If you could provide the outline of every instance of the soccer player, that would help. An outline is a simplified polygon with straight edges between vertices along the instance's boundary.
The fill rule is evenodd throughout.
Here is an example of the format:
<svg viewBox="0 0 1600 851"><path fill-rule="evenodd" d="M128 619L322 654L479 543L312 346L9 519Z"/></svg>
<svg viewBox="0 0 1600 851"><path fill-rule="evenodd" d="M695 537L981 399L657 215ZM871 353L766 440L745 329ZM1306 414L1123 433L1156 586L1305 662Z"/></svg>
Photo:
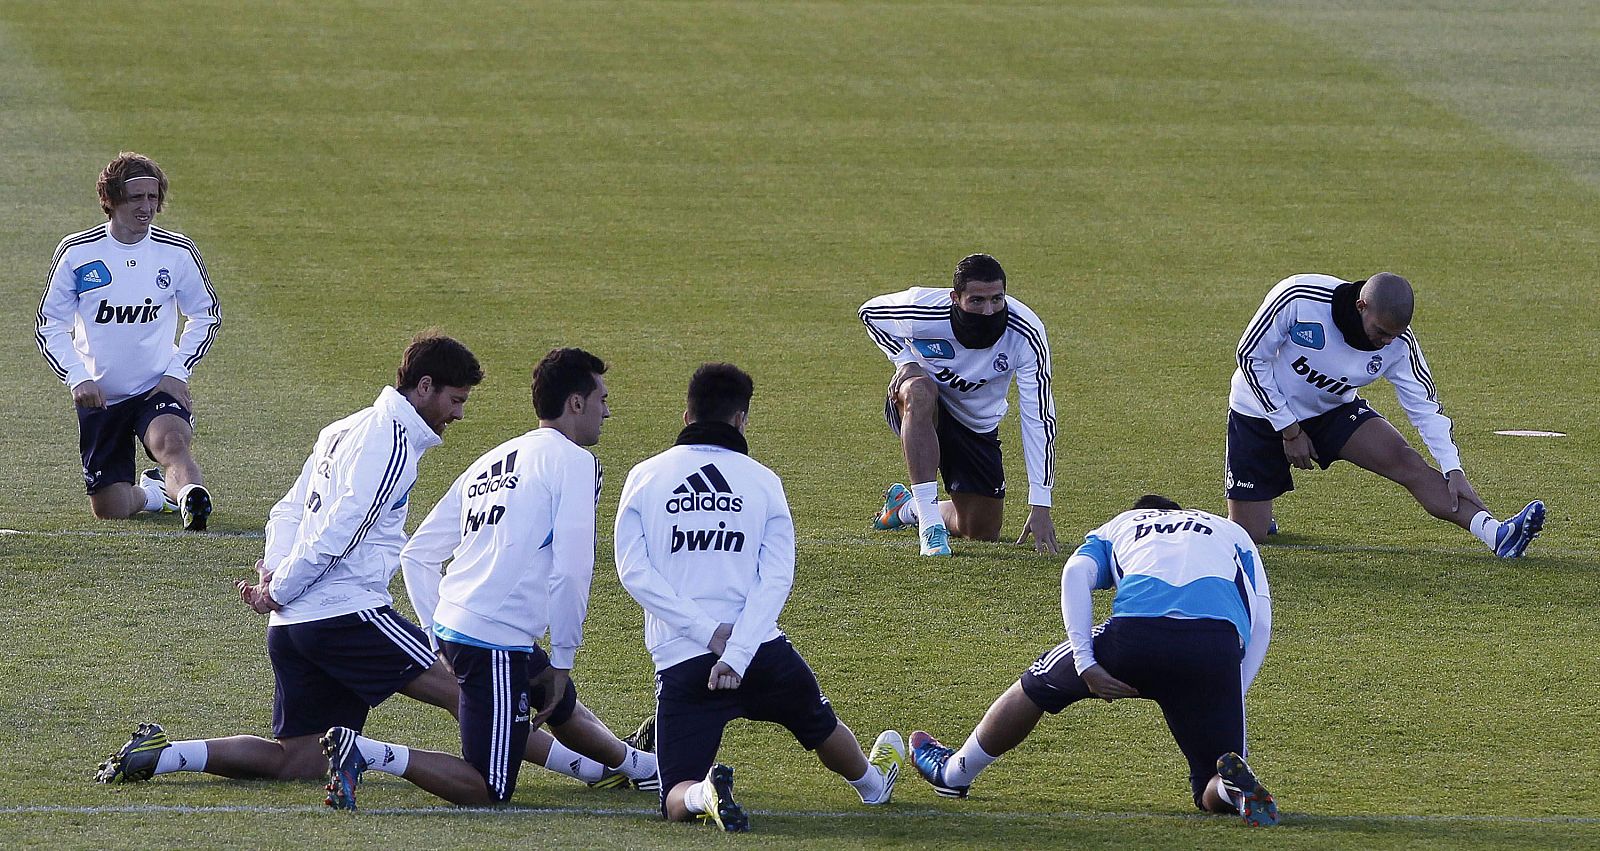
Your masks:
<svg viewBox="0 0 1600 851"><path fill-rule="evenodd" d="M346 727L331 728L323 741L330 763L329 805L354 810L354 787L367 768L397 775L455 804L481 805L508 801L515 789L520 758L531 729L547 721L561 742L599 759L643 788L655 789L655 756L622 743L579 703L570 675L582 633L594 563L595 511L602 476L598 460L583 448L597 444L609 411L604 362L579 348L550 351L533 369L532 394L539 427L490 450L465 470L418 528L400 555L409 595L423 625L433 633L460 686L459 718L463 758L369 739ZM536 643L549 631L551 650L548 656ZM451 561L441 581L439 566Z"/></svg>
<svg viewBox="0 0 1600 851"><path fill-rule="evenodd" d="M190 449L194 434L189 377L220 331L221 311L199 250L185 235L153 226L167 196L168 180L157 163L142 154L122 152L101 171L96 187L107 222L63 238L56 250L36 322L36 342L54 374L70 388L79 421L83 477L94 517L121 520L142 512L180 512L184 530L204 531L213 505ZM135 479L134 438L159 465ZM185 317L181 339L177 335L179 313Z"/></svg>
<svg viewBox="0 0 1600 851"><path fill-rule="evenodd" d="M275 677L272 739L244 735L212 740L170 741L161 725L141 724L128 742L100 766L96 779L106 783L136 782L173 771L200 771L233 778L303 779L323 776L327 763L318 738L332 726L361 730L369 710L397 692L455 713L459 694L453 675L434 655L426 635L390 607L389 582L399 565L408 500L422 453L441 442L446 426L461 418L472 388L483 379L478 361L464 345L446 336L423 334L412 341L403 355L395 387L385 387L373 405L324 428L293 487L271 510L259 583L237 582L242 601L270 617L266 642ZM528 759L543 761L530 742Z"/></svg>
<svg viewBox="0 0 1600 851"><path fill-rule="evenodd" d="M740 717L780 724L856 790L865 804L887 804L904 761L904 743L894 730L883 731L866 757L850 729L836 718L813 673L776 624L793 584L795 556L794 529L781 482L771 470L751 458L744 435L754 386L751 377L731 364L706 364L695 372L689 384L684 427L673 447L635 466L626 479L615 524L615 555L620 582L645 610L645 639L657 671L656 744L663 816L675 822L700 818L730 833L749 830L749 816L732 796L733 769L715 761L726 723Z"/></svg>
<svg viewBox="0 0 1600 851"><path fill-rule="evenodd" d="M1007 294L1006 275L997 260L987 254L973 254L957 263L951 289L918 287L869 299L858 312L871 337L896 366L885 404L885 417L901 442L912 485L892 484L873 526L883 531L918 524L922 555L950 555L949 536L998 541L1002 527L1005 483L997 426L1007 410L1007 394L1013 379L1017 385L1031 510L1016 543L1032 538L1037 552L1058 552L1050 511L1055 468L1055 407L1050 385L1051 363L1045 327L1033 310ZM938 502L936 472L942 472L950 500Z"/></svg>
<svg viewBox="0 0 1600 851"><path fill-rule="evenodd" d="M1260 544L1274 528L1272 500L1294 487L1289 467L1325 469L1341 458L1404 486L1429 514L1467 529L1500 558L1519 558L1543 527L1546 505L1537 499L1503 522L1493 518L1467 478L1421 348L1409 326L1414 310L1414 290L1405 278L1384 271L1364 281L1348 282L1322 274L1299 274L1283 280L1271 290L1241 337L1231 386L1225 478L1228 515ZM1394 386L1399 403L1429 449L1440 470L1433 469L1356 391L1382 377Z"/></svg>
<svg viewBox="0 0 1600 851"><path fill-rule="evenodd" d="M1223 518L1202 511L1184 510L1165 496L1148 495L1089 534L1064 567L1060 594L1068 640L1043 654L991 707L959 750L946 747L923 730L911 733L912 759L919 773L944 797L966 798L971 784L989 764L1024 741L1043 716L1087 698L1155 700L1189 765L1193 800L1204 812L1238 813L1252 826L1277 823L1277 804L1246 764L1244 695L1261 666L1270 639L1271 605L1267 579L1255 546L1243 529ZM1091 590L1115 588L1111 619L1094 628Z"/></svg>

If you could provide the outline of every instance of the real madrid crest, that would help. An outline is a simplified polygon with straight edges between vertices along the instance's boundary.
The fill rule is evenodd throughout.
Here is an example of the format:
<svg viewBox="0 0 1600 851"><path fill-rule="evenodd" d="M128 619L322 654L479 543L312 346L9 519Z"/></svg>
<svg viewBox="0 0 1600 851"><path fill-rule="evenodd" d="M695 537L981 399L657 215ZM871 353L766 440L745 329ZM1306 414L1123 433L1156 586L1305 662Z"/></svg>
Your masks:
<svg viewBox="0 0 1600 851"><path fill-rule="evenodd" d="M168 269L162 268L158 270L155 282L158 288L164 290L170 288L171 284L171 277Z"/></svg>
<svg viewBox="0 0 1600 851"><path fill-rule="evenodd" d="M997 355L993 363L993 367L996 372L1005 372L1009 370L1008 354L1003 352Z"/></svg>
<svg viewBox="0 0 1600 851"><path fill-rule="evenodd" d="M1367 372L1371 375L1377 375L1382 367L1382 359L1380 355L1374 355L1369 361L1366 366Z"/></svg>

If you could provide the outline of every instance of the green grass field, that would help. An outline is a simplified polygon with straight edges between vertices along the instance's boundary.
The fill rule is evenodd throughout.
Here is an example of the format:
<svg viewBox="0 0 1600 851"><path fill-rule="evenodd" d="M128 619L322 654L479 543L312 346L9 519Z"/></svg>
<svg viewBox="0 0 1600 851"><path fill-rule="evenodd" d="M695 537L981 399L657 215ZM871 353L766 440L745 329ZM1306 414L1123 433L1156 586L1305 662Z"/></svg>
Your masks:
<svg viewBox="0 0 1600 851"><path fill-rule="evenodd" d="M76 0L9 0L0 6L2 291L15 306L0 356L11 390L0 448L9 468L1 506L0 567L0 843L14 847L385 845L476 848L522 840L578 847L703 845L1481 847L1600 845L1600 602L1594 359L1599 348L1600 14L1588 0L1070 3L589 2L549 3L194 0L116 7ZM782 621L857 736L924 727L957 741L1036 654L1060 640L1059 559L1007 545L960 544L950 561L917 560L911 538L868 533L865 518L904 466L880 415L888 366L854 318L868 296L941 280L970 251L992 252L1052 332L1060 436L1055 524L1069 542L1148 490L1219 511L1227 384L1236 339L1267 288L1291 272L1405 273L1420 292L1416 323L1471 477L1501 514L1540 496L1552 507L1545 533L1522 562L1496 562L1467 534L1426 517L1401 489L1346 466L1305 476L1277 510L1286 533L1263 551L1275 594L1274 645L1249 701L1253 760L1287 815L1270 836L1192 813L1182 761L1151 704L1074 706L985 774L966 803L941 800L912 775L887 810L869 812L779 729L735 724L724 746L759 832L737 840L650 819L651 797L595 791L528 769L510 811L456 812L392 777L369 781L356 817L321 811L317 786L179 775L128 788L90 784L92 769L141 719L161 720L177 738L270 732L271 679L260 620L237 602L230 586L260 554L262 523L323 425L372 401L412 332L436 325L472 346L489 374L445 444L424 459L413 523L472 458L530 424L527 370L552 345L582 345L609 360L614 415L598 452L609 474L600 523L608 531L623 474L674 436L688 372L703 360L735 360L757 378L751 450L784 477L801 539L797 586ZM33 347L32 321L55 241L100 219L92 181L123 148L154 155L173 178L165 225L198 241L226 313L223 335L194 377L202 462L218 504L210 535L178 535L170 518L96 523L80 491L71 402ZM604 531L578 679L587 703L620 730L649 710L653 693L639 610L617 584ZM450 718L399 699L373 713L374 734L452 750ZM1006 424L1012 539L1027 509L1015 417ZM1563 430L1559 441L1495 436L1507 427ZM1378 409L1400 418L1391 392L1376 390Z"/></svg>

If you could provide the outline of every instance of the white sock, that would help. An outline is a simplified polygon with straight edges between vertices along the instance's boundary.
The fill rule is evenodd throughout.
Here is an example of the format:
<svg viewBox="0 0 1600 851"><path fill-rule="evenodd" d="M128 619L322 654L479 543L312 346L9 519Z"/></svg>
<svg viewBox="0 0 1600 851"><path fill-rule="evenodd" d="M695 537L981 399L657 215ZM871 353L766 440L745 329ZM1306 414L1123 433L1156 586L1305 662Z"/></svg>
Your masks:
<svg viewBox="0 0 1600 851"><path fill-rule="evenodd" d="M879 768L869 763L866 771L860 779L848 781L858 793L864 803L873 804L880 802L886 789L886 779Z"/></svg>
<svg viewBox="0 0 1600 851"><path fill-rule="evenodd" d="M167 502L163 485L159 482L151 482L141 487L145 500L144 511L151 512L158 512L162 510Z"/></svg>
<svg viewBox="0 0 1600 851"><path fill-rule="evenodd" d="M900 522L904 524L915 524L919 523L919 519L916 508L917 508L915 499L905 501L897 510L897 516Z"/></svg>
<svg viewBox="0 0 1600 851"><path fill-rule="evenodd" d="M547 769L563 775L575 778L586 783L599 781L606 768L598 762L575 752L557 741L552 740L549 754L544 765Z"/></svg>
<svg viewBox="0 0 1600 851"><path fill-rule="evenodd" d="M914 484L910 486L913 496L911 503L916 506L915 510L917 517L920 531L943 523L937 499L937 482L930 482Z"/></svg>
<svg viewBox="0 0 1600 851"><path fill-rule="evenodd" d="M409 764L409 747L386 743L359 735L356 739L356 748L365 762L369 770L374 770L399 776L404 774Z"/></svg>
<svg viewBox="0 0 1600 851"><path fill-rule="evenodd" d="M685 808L690 812L698 814L707 812L707 807L705 801L706 781L700 781L687 789L684 799Z"/></svg>
<svg viewBox="0 0 1600 851"><path fill-rule="evenodd" d="M951 756L945 767L945 782L953 786L968 786L978 775L998 758L990 755L981 748L975 731L957 752Z"/></svg>
<svg viewBox="0 0 1600 851"><path fill-rule="evenodd" d="M655 776L658 770L655 754L638 750L625 744L627 752L621 765L614 767L632 780L640 780Z"/></svg>
<svg viewBox="0 0 1600 851"><path fill-rule="evenodd" d="M172 741L169 747L160 752L154 774L163 774L181 771L204 772L208 757L208 746L204 740Z"/></svg>
<svg viewBox="0 0 1600 851"><path fill-rule="evenodd" d="M1493 518L1487 511L1479 511L1470 522L1470 531L1491 549L1495 547L1496 539L1501 523Z"/></svg>

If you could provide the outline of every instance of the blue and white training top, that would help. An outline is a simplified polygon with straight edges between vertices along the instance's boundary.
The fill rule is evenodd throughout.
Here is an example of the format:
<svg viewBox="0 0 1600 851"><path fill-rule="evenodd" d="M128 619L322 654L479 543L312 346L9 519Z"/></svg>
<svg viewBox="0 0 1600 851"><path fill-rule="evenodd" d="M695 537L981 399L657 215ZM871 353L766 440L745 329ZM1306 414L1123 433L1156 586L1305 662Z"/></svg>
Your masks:
<svg viewBox="0 0 1600 851"><path fill-rule="evenodd" d="M1225 620L1236 626L1243 647L1250 649L1256 628L1270 621L1270 595L1259 552L1244 529L1225 518L1198 510L1127 510L1091 532L1069 560L1063 575L1063 612L1079 672L1095 664L1091 641L1092 613L1088 591L1115 588L1112 617L1159 617Z"/></svg>

